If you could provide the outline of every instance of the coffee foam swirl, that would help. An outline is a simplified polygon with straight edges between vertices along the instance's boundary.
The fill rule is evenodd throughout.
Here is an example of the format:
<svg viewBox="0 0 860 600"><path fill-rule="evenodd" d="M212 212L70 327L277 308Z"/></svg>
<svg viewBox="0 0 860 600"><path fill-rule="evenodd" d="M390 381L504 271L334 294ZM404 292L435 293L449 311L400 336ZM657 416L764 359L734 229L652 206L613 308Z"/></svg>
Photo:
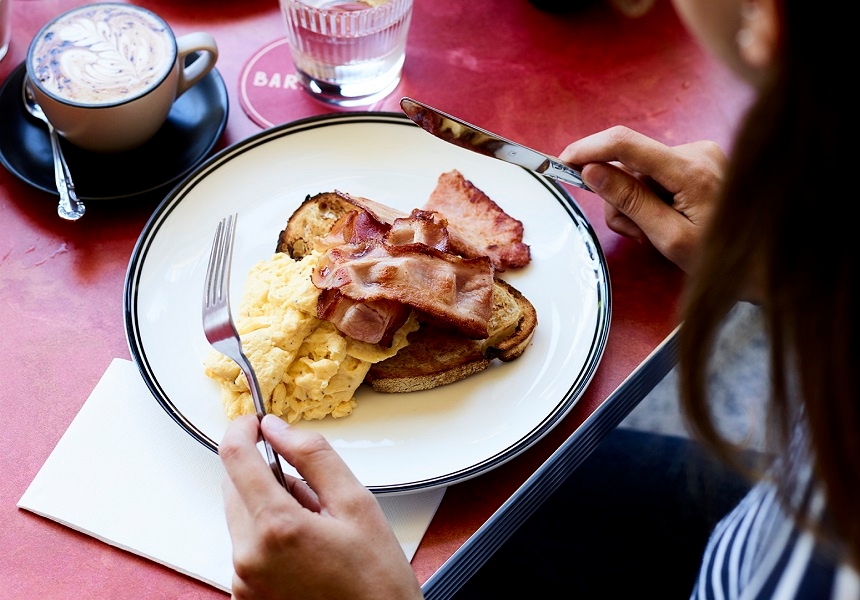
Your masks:
<svg viewBox="0 0 860 600"><path fill-rule="evenodd" d="M56 95L75 102L91 104L108 104L138 96L160 82L173 65L175 59L173 36L163 23L146 12L113 5L108 7L91 7L71 13L45 29L34 47L31 55L36 76L43 88Z"/></svg>

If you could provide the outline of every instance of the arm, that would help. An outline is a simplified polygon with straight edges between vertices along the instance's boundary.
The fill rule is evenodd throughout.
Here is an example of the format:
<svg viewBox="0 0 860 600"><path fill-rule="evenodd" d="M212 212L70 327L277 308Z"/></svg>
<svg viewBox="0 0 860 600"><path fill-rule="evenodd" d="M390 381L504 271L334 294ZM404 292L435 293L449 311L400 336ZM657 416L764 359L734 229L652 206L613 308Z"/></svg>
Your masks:
<svg viewBox="0 0 860 600"><path fill-rule="evenodd" d="M279 418L269 415L262 420L262 429L274 449L300 472L306 482L288 477L289 494L280 487L256 447L260 429L256 415L246 415L231 422L218 451L228 474L222 484L228 527L233 543L234 576L232 588L233 598L294 598L339 597L355 599L369 598L422 598L419 584L376 499L357 479L324 438L317 433L290 427Z"/></svg>
<svg viewBox="0 0 860 600"><path fill-rule="evenodd" d="M608 227L617 233L641 242L649 241L661 253L688 273L693 266L694 254L721 190L727 158L716 143L704 141L670 147L622 126L616 126L572 143L559 155L563 161L583 166L582 179L605 201L604 212Z"/></svg>

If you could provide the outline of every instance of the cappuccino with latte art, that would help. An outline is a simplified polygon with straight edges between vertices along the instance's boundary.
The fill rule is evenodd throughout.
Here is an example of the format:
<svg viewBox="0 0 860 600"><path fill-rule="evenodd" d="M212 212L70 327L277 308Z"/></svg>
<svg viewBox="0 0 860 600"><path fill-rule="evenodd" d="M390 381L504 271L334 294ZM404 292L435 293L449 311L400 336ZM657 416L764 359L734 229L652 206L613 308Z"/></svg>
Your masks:
<svg viewBox="0 0 860 600"><path fill-rule="evenodd" d="M34 42L32 53L32 69L36 80L45 91L70 101L87 104L107 104L120 102L139 96L160 83L169 74L175 60L175 42L167 24L152 13L125 5L88 5L66 14L46 27Z"/></svg>
<svg viewBox="0 0 860 600"><path fill-rule="evenodd" d="M216 42L209 33L198 32L176 37L166 22L152 11L133 5L108 2L91 4L66 11L41 28L31 42L26 60L27 74L37 101L58 133L70 142L84 149L99 152L121 152L135 148L152 138L166 121L175 100L212 70L218 55Z"/></svg>

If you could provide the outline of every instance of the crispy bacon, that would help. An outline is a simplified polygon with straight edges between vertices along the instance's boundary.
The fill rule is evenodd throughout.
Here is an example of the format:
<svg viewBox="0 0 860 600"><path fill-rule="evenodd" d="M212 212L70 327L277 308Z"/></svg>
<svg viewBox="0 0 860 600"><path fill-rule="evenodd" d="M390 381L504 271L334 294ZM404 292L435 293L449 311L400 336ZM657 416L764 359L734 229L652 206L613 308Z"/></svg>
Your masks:
<svg viewBox="0 0 860 600"><path fill-rule="evenodd" d="M488 257L466 259L431 248L422 244L391 245L377 239L358 244L347 244L330 249L324 254L319 269L314 271L312 278L314 285L321 289L337 289L342 295L360 302L391 300L400 302L425 313L456 328L469 338L482 339L488 337L488 322L492 311L493 273Z"/></svg>
<svg viewBox="0 0 860 600"><path fill-rule="evenodd" d="M492 313L493 272L524 266L530 262L530 249L522 242L523 224L506 213L455 169L440 176L436 187L424 207L407 214L366 198L336 192L357 208L337 221L321 247L325 252L321 265L313 274L313 283L322 290L317 307L318 316L332 322L340 331L356 339L390 346L394 331L404 323L411 309L417 310L438 323L453 327L469 338L482 339L488 336L488 320Z"/></svg>
<svg viewBox="0 0 860 600"><path fill-rule="evenodd" d="M355 243L362 240L386 236L389 243L396 245L411 243L422 243L445 252L451 252L449 240L447 219L438 212L414 209L409 215L367 199L337 192L343 198L356 206L356 211L349 213L336 222L328 236L321 241L327 248L342 243Z"/></svg>
<svg viewBox="0 0 860 600"><path fill-rule="evenodd" d="M392 224L391 228L385 236L385 241L392 245L402 245L416 243L420 243L443 252L451 252L447 224L447 220L438 213L414 209L409 218L396 218Z"/></svg>
<svg viewBox="0 0 860 600"><path fill-rule="evenodd" d="M427 211L440 213L447 221L447 227L452 252L468 257L489 256L497 272L526 266L530 261L530 247L523 242L524 228L522 222L508 215L502 208L455 169L440 175L431 196L422 208ZM344 199L369 212L380 222L391 224L398 218L407 217L404 213L369 199L338 192Z"/></svg>
<svg viewBox="0 0 860 600"><path fill-rule="evenodd" d="M524 229L522 222L511 217L490 198L455 170L442 174L424 209L441 213L449 222L448 228L452 246L456 252L464 256L489 256L496 270L501 272L511 268L522 268L530 262L530 247L522 242Z"/></svg>
<svg viewBox="0 0 860 600"><path fill-rule="evenodd" d="M317 248L322 250L344 244L350 244L359 243L365 240L380 238L386 235L392 229L390 224L380 221L373 213L358 207L353 211L347 212L334 223L328 235L321 239L317 244Z"/></svg>
<svg viewBox="0 0 860 600"><path fill-rule="evenodd" d="M345 296L337 289L323 289L320 294L318 302L318 316L332 323L344 334L354 339L390 347L393 341L394 334L407 320L410 310L408 306L398 301L386 300L359 302Z"/></svg>

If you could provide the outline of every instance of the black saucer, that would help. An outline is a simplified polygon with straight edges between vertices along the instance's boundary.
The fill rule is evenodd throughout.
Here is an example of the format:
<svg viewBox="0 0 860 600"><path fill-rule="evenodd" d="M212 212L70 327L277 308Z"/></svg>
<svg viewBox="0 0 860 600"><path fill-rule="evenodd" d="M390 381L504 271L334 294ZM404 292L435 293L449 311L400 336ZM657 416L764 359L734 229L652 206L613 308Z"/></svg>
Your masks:
<svg viewBox="0 0 860 600"><path fill-rule="evenodd" d="M228 97L224 81L214 68L206 77L185 92L175 103L164 126L144 145L127 152L115 154L99 154L80 149L62 140L61 144L79 197L83 200L109 200L125 198L153 191L175 182L193 170L211 151L225 128L228 114ZM23 63L8 76L0 92L0 161L10 172L31 185L50 194L58 195L54 180L50 139L45 125L28 114L23 105L21 91L26 69Z"/></svg>

